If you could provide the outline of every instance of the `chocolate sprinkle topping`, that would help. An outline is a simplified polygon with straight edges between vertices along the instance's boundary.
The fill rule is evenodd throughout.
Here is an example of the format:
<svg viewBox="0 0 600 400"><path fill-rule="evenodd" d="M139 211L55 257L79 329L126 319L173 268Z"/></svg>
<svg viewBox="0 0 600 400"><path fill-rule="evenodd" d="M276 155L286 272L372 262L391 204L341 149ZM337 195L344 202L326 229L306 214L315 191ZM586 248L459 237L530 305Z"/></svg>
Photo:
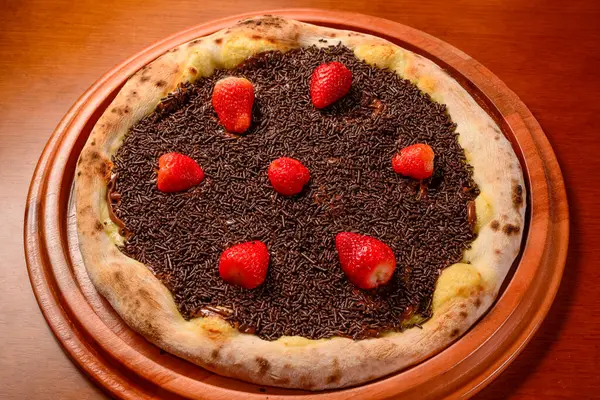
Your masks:
<svg viewBox="0 0 600 400"><path fill-rule="evenodd" d="M475 198L478 190L462 190L474 187L472 175L446 109L393 72L372 67L358 60L349 49L339 45L323 49L312 48L293 50L287 53L269 52L255 56L233 71L220 71L170 95L156 111L132 128L115 157L116 191L122 196L114 211L133 234L121 251L147 265L172 292L181 313L186 318L203 315L218 306L232 310L225 317L237 328L271 341L283 335L298 335L314 339L337 335L360 339L403 328L403 318L413 314L430 317L433 290L441 269L459 261L474 237L467 218L467 203ZM337 232L350 231L374 236L393 248L399 266L391 282L372 292L357 290L346 278L339 265L334 240ZM236 137L224 132L211 105L212 89L217 80L229 75L244 76L254 83L256 96L252 127L244 136ZM266 243L272 258L266 282L255 290L246 290L224 283L218 276L218 261L222 251L233 244L257 239ZM334 61L342 62L354 73L351 93L326 110L316 110L310 102L309 85L311 73L319 64ZM199 186L181 193L162 193L156 189L156 165L161 154L175 151L188 155L200 163L207 177ZM428 143L436 153L434 178L425 181L426 191L417 181L394 174L390 159L400 148L419 142ZM266 174L269 163L282 155L300 160L311 171L311 181L300 195L289 198L278 195L271 187Z"/></svg>

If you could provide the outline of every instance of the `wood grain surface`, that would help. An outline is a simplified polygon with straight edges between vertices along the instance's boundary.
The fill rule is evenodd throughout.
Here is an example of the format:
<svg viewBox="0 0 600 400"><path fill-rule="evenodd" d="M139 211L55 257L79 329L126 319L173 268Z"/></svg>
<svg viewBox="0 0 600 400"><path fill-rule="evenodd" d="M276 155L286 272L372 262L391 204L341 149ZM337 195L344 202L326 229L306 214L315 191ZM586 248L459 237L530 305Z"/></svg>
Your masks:
<svg viewBox="0 0 600 400"><path fill-rule="evenodd" d="M47 139L61 117L82 92L112 66L155 41L175 32L202 22L240 12L283 7L316 7L362 12L398 21L429 33L456 46L488 67L522 98L539 121L553 146L563 170L569 198L572 219L570 250L563 282L552 310L533 341L504 374L481 393L479 398L563 398L576 396L587 398L600 397L600 380L595 370L600 363L600 354L597 343L600 338L600 295L594 284L600 279L600 261L597 255L600 219L593 211L600 193L597 175L600 160L594 155L600 147L597 92L600 88L600 25L600 3L591 0L566 2L523 1L483 2L476 1L376 2L300 1L285 3L273 1L247 2L122 1L86 2L53 1L2 3L0 35L0 174L3 187L0 191L4 226L0 233L0 382L0 398L102 398L102 394L67 359L46 326L30 289L22 249L22 227L26 192L33 169Z"/></svg>

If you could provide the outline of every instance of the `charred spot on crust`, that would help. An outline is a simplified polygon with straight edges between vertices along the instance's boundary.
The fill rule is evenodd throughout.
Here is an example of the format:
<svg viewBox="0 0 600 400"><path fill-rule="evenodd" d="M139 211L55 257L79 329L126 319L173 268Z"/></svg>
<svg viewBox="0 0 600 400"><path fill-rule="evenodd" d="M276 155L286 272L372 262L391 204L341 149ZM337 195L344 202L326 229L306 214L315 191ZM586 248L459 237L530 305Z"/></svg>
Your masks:
<svg viewBox="0 0 600 400"><path fill-rule="evenodd" d="M78 178L81 174L81 171L78 171L77 174Z"/></svg>
<svg viewBox="0 0 600 400"><path fill-rule="evenodd" d="M333 373L329 376L327 378L327 383L330 384L339 382L341 379L341 371L340 371L338 359L337 358L333 360Z"/></svg>
<svg viewBox="0 0 600 400"><path fill-rule="evenodd" d="M135 298L133 299L133 303L129 305L128 309L134 313L137 313L141 306L141 302L139 299ZM127 299L126 302L130 301L129 300L128 296L126 299Z"/></svg>
<svg viewBox="0 0 600 400"><path fill-rule="evenodd" d="M251 39L256 40L258 40L262 38L260 35L254 34L252 36L251 34Z"/></svg>
<svg viewBox="0 0 600 400"><path fill-rule="evenodd" d="M513 186L513 198L512 196L514 208L519 208L523 203L523 189L521 185L517 184Z"/></svg>
<svg viewBox="0 0 600 400"><path fill-rule="evenodd" d="M142 75L140 78L140 82L143 83L144 83L150 80L151 79L147 76Z"/></svg>
<svg viewBox="0 0 600 400"><path fill-rule="evenodd" d="M516 225L509 224L505 224L503 228L503 232L508 236L513 235L511 234L516 234L520 231L520 227Z"/></svg>
<svg viewBox="0 0 600 400"><path fill-rule="evenodd" d="M500 224L497 220L493 220L490 225L491 229L495 231L496 231L500 228Z"/></svg>
<svg viewBox="0 0 600 400"><path fill-rule="evenodd" d="M105 176L106 176L107 171L107 167L106 163L101 163L98 167L98 174L104 177Z"/></svg>
<svg viewBox="0 0 600 400"><path fill-rule="evenodd" d="M502 132L497 128L497 127L490 123L488 123L488 127L495 131L495 132L500 133Z"/></svg>
<svg viewBox="0 0 600 400"><path fill-rule="evenodd" d="M121 272L122 271L116 271L114 272L113 277L112 277L114 281L118 284L122 284L123 282L123 276Z"/></svg>
<svg viewBox="0 0 600 400"><path fill-rule="evenodd" d="M140 288L137 293L138 293L138 297L143 299L144 302L148 304L156 303L156 301L150 292L143 288Z"/></svg>
<svg viewBox="0 0 600 400"><path fill-rule="evenodd" d="M171 48L170 52L174 53L178 51L179 51L179 47L177 47L172 49Z"/></svg>
<svg viewBox="0 0 600 400"><path fill-rule="evenodd" d="M214 361L214 359L218 359L220 356L220 349L218 348L211 351L211 357Z"/></svg>
<svg viewBox="0 0 600 400"><path fill-rule="evenodd" d="M480 299L478 298L476 298L474 302L475 307L478 308L480 307L482 303Z"/></svg>
<svg viewBox="0 0 600 400"><path fill-rule="evenodd" d="M467 317L468 315L468 313L464 311L461 311L459 314L463 319Z"/></svg>
<svg viewBox="0 0 600 400"><path fill-rule="evenodd" d="M102 161L98 166L97 170L98 174L102 177L103 180L107 182L110 181L110 175L112 167L112 162L108 161Z"/></svg>
<svg viewBox="0 0 600 400"><path fill-rule="evenodd" d="M87 205L89 206L86 206L79 210L79 214L82 215L83 215L90 211L91 210L91 206Z"/></svg>
<svg viewBox="0 0 600 400"><path fill-rule="evenodd" d="M123 109L119 107L113 107L110 111L111 113L116 114L120 116L122 116L124 113Z"/></svg>
<svg viewBox="0 0 600 400"><path fill-rule="evenodd" d="M453 338L459 335L460 332L459 329L453 329L450 334L450 337Z"/></svg>
<svg viewBox="0 0 600 400"><path fill-rule="evenodd" d="M218 45L220 45L223 41L223 39L222 38L218 38L214 40L214 43Z"/></svg>
<svg viewBox="0 0 600 400"><path fill-rule="evenodd" d="M265 358L261 357L256 357L255 360L258 365L259 368L258 373L261 377L262 376L266 374L270 368L270 363Z"/></svg>
<svg viewBox="0 0 600 400"><path fill-rule="evenodd" d="M102 231L103 229L103 225L100 221L96 221L95 226L95 230L98 231Z"/></svg>
<svg viewBox="0 0 600 400"><path fill-rule="evenodd" d="M96 160L100 159L100 154L97 152L93 152L90 157L92 160Z"/></svg>
<svg viewBox="0 0 600 400"><path fill-rule="evenodd" d="M278 17L271 15L265 15L259 19L249 19L238 22L238 25L251 25L260 26L263 24L266 26L273 26L278 28L282 27L282 22L286 22L284 20Z"/></svg>
<svg viewBox="0 0 600 400"><path fill-rule="evenodd" d="M300 382L301 388L308 389L310 389L314 387L316 385L312 381L309 376L301 376L300 378Z"/></svg>
<svg viewBox="0 0 600 400"><path fill-rule="evenodd" d="M159 80L155 82L155 86L159 88L162 88L166 86L167 84L167 82L163 80Z"/></svg>
<svg viewBox="0 0 600 400"><path fill-rule="evenodd" d="M90 144L91 146L95 146L96 143L95 140L92 140Z"/></svg>
<svg viewBox="0 0 600 400"><path fill-rule="evenodd" d="M141 324L142 332L144 332L144 335L154 340L160 340L162 336L162 335L158 327L154 325L151 321L148 320L149 316L146 316L147 319L143 322Z"/></svg>
<svg viewBox="0 0 600 400"><path fill-rule="evenodd" d="M194 45L202 42L202 39L197 39L190 41L188 44L188 46L192 46Z"/></svg>

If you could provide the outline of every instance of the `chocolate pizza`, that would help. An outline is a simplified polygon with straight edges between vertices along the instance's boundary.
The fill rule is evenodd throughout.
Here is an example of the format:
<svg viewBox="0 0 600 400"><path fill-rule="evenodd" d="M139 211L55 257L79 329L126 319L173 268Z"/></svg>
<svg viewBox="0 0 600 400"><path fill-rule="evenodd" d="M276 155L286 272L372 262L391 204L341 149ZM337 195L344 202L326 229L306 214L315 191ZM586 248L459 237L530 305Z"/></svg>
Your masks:
<svg viewBox="0 0 600 400"><path fill-rule="evenodd" d="M76 204L80 247L91 281L129 325L159 347L217 373L262 384L316 390L356 385L412 365L443 349L465 332L490 306L520 247L525 207L524 182L518 158L494 121L453 78L431 61L381 39L355 32L335 30L270 16L247 19L230 28L176 47L132 76L96 124L81 155L76 176Z"/></svg>

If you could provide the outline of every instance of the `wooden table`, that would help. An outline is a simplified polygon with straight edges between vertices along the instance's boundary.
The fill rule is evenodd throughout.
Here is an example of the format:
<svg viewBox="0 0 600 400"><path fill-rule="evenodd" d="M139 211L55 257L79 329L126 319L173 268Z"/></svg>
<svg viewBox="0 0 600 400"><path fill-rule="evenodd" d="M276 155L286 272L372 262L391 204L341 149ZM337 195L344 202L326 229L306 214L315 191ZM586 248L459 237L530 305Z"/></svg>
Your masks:
<svg viewBox="0 0 600 400"><path fill-rule="evenodd" d="M288 7L316 7L366 13L398 21L429 33L461 49L488 67L522 98L541 124L554 148L563 170L571 209L571 242L563 283L548 317L533 340L508 370L479 395L481 399L600 397L600 378L595 370L600 367L600 256L600 213L593 207L599 204L600 138L600 23L600 2L589 0L550 3L542 0L482 2L478 0L413 2L397 1L292 1L261 0L256 2L194 1L102 1L37 0L17 2L3 1L0 14L0 200L3 226L0 237L0 398L59 399L103 399L103 393L85 378L63 353L45 323L31 290L24 259L22 237L25 196L34 167L46 141L59 120L81 93L112 66L155 41L175 32L208 20L242 12Z"/></svg>

